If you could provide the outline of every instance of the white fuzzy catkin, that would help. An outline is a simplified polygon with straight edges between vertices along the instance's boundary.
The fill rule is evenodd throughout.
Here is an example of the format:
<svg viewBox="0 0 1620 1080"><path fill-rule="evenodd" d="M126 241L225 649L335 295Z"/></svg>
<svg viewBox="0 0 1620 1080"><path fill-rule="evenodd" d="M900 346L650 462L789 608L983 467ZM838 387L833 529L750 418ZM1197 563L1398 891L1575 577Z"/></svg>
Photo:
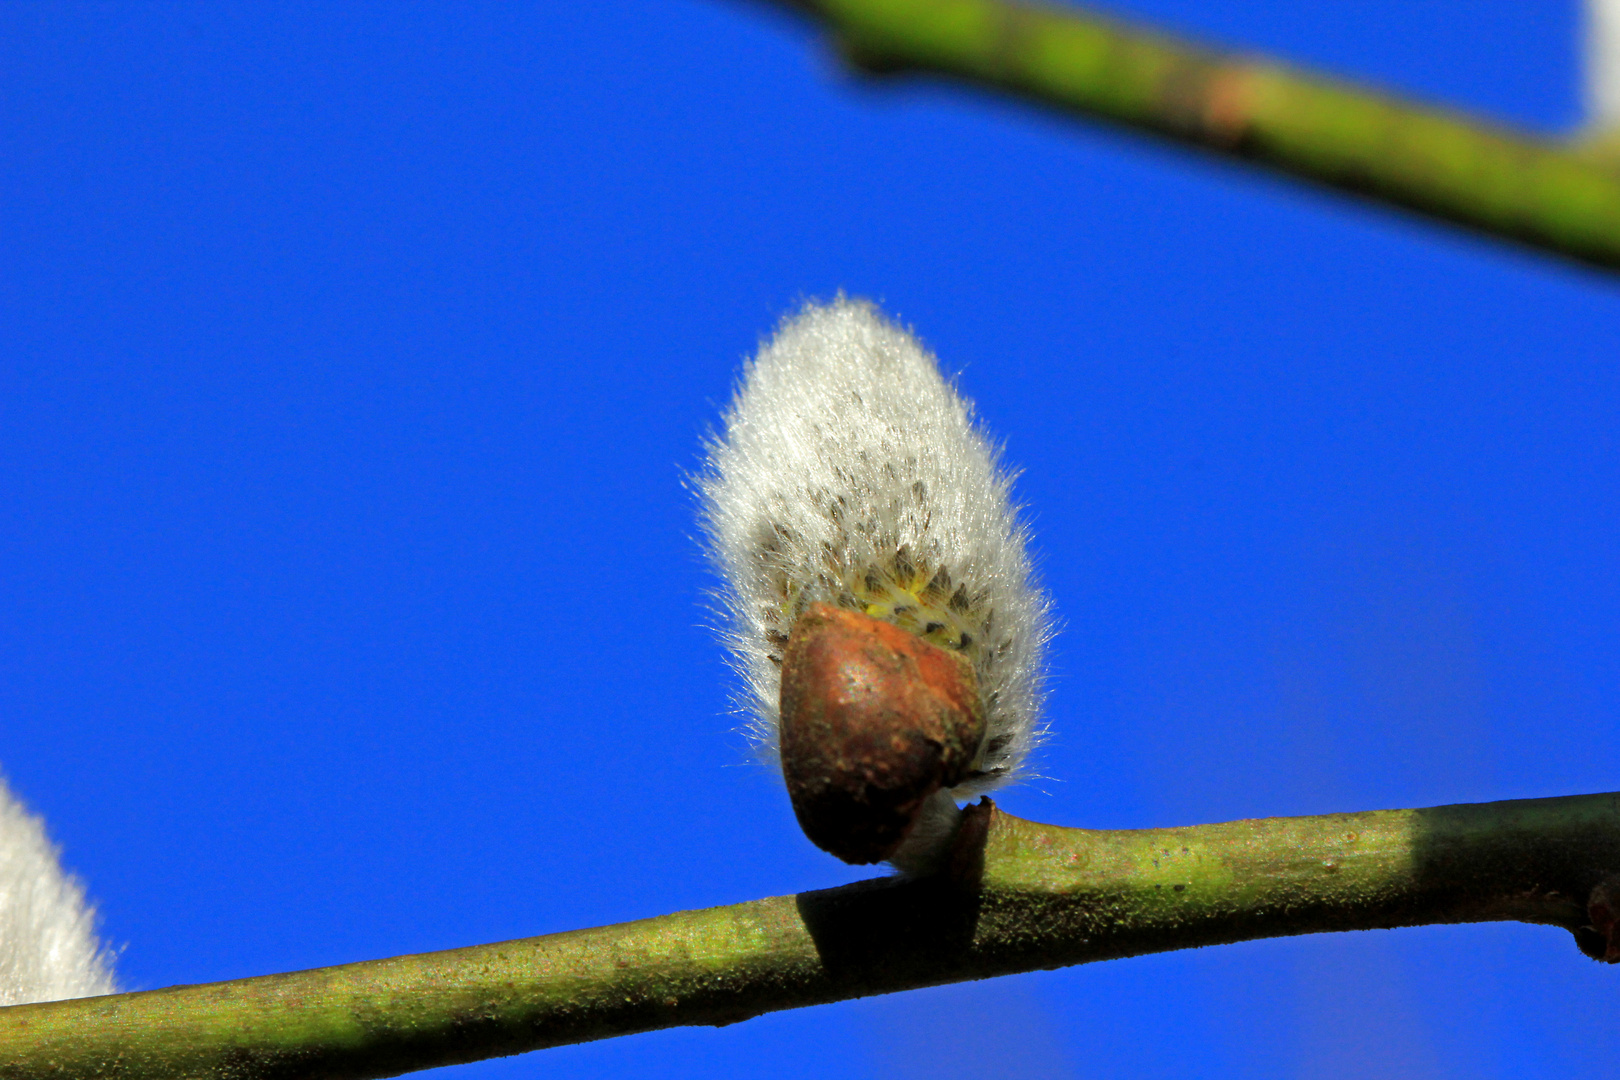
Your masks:
<svg viewBox="0 0 1620 1080"><path fill-rule="evenodd" d="M107 994L115 992L109 956L94 936L94 912L86 905L83 887L60 868L57 852L46 835L43 820L26 812L0 777L0 1006Z"/></svg>
<svg viewBox="0 0 1620 1080"><path fill-rule="evenodd" d="M942 377L934 359L913 336L889 321L870 303L841 297L826 305L810 303L783 324L749 364L700 481L710 551L725 580L726 638L745 686L752 736L768 756L777 746L781 656L790 630L803 609L818 601L875 614L967 656L975 663L988 729L973 776L949 794L969 798L1013 778L1041 733L1042 652L1049 634L1048 602L1034 586L1023 527L1009 498L1012 476L999 465L997 450L974 423L971 406Z"/></svg>
<svg viewBox="0 0 1620 1080"><path fill-rule="evenodd" d="M1601 130L1620 126L1620 0L1587 0L1585 7L1585 93L1588 125Z"/></svg>

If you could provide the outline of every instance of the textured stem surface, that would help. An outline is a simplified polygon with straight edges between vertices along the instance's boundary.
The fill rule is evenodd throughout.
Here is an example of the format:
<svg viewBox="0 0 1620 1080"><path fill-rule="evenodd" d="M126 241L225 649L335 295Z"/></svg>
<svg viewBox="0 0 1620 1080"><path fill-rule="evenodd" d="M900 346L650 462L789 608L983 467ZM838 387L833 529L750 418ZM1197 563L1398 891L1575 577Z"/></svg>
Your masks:
<svg viewBox="0 0 1620 1080"><path fill-rule="evenodd" d="M373 1077L670 1026L731 1023L769 1011L989 976L1271 936L1467 921L1516 920L1562 926L1593 956L1612 948L1588 912L1588 899L1620 870L1620 792L1600 795L1143 830L1095 831L1034 824L997 811L986 802L964 813L949 871L929 880L878 879L838 888L529 939L259 978L0 1009L0 1078Z"/></svg>
<svg viewBox="0 0 1620 1080"><path fill-rule="evenodd" d="M1006 90L1042 103L1147 130L1611 269L1620 267L1620 169L1579 151L1444 110L1419 105L1252 57L1219 54L1074 7L1044 7L993 0L776 0L825 20L851 61L869 72L928 71Z"/></svg>

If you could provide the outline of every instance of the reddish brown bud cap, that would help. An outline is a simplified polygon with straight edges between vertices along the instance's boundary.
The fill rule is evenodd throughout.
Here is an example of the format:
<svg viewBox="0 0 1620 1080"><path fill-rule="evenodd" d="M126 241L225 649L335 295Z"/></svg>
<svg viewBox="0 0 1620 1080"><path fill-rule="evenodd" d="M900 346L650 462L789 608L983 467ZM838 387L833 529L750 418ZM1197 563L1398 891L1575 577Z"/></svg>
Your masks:
<svg viewBox="0 0 1620 1080"><path fill-rule="evenodd" d="M783 658L780 706L780 754L787 787L800 825L814 844L852 864L870 863L889 858L905 839L923 802L939 788L954 786L966 777L986 731L976 676L967 659L873 617L816 603L796 622Z"/></svg>

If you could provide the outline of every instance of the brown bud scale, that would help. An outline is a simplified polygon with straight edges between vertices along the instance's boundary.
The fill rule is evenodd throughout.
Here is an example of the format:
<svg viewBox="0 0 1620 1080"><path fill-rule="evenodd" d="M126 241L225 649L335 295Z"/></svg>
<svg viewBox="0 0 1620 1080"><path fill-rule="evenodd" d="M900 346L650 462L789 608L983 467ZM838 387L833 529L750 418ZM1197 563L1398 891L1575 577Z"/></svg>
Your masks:
<svg viewBox="0 0 1620 1080"><path fill-rule="evenodd" d="M873 863L889 858L905 839L922 804L938 789L958 785L970 772L985 734L986 724L976 677L968 659L874 617L817 603L795 623L783 658L780 706L780 754L787 788L799 823L813 843L851 864Z"/></svg>

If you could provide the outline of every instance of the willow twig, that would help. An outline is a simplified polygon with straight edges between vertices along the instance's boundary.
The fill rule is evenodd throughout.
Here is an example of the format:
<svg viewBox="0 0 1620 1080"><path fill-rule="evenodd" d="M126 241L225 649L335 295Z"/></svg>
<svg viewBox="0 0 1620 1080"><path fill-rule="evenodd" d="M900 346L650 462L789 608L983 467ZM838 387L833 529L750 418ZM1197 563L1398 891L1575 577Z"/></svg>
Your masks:
<svg viewBox="0 0 1620 1080"><path fill-rule="evenodd" d="M964 813L949 871L929 880L878 879L838 888L523 940L258 978L0 1009L0 1077L16 1080L51 1078L370 1078L670 1026L730 1023L770 1011L1010 973L1273 936L1470 921L1515 920L1565 927L1586 953L1613 960L1620 859L1620 793L1131 831L1067 829L1024 821L982 804Z"/></svg>
<svg viewBox="0 0 1620 1080"><path fill-rule="evenodd" d="M1421 105L1258 58L1221 54L1073 6L1040 6L995 0L774 0L822 19L852 63L871 73L931 72L1014 93L1040 103L1168 137L1602 267L1620 269L1620 171L1595 150L1545 140L1452 111Z"/></svg>

